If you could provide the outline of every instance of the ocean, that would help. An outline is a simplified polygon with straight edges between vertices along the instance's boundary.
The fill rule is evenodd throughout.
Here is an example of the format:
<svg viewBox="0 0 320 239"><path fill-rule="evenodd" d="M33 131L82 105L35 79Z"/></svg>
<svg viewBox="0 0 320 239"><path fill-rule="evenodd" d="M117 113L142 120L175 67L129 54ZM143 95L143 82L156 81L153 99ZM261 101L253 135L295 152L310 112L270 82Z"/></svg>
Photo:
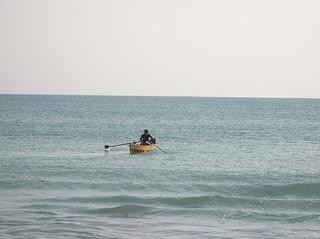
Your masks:
<svg viewBox="0 0 320 239"><path fill-rule="evenodd" d="M135 238L139 239L152 238L229 238L320 238L320 99L207 98L187 97L72 96L18 95L0 95L0 238ZM108 152L103 151L105 146L137 141L145 128L157 139L159 148L165 150L147 154L130 154L127 146L114 147Z"/></svg>

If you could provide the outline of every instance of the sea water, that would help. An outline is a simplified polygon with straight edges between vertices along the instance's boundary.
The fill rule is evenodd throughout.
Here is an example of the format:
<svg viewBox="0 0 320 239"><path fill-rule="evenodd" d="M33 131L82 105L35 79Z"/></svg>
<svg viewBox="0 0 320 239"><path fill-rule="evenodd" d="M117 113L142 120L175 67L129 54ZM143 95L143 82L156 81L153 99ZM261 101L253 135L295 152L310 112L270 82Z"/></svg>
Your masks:
<svg viewBox="0 0 320 239"><path fill-rule="evenodd" d="M320 100L311 99L200 98L184 97L136 97L78 96L0 95L0 238L185 238L320 238ZM108 152L104 151L104 144L111 145L137 141L145 128L156 138L161 149L149 154L130 154L127 146L114 147Z"/></svg>

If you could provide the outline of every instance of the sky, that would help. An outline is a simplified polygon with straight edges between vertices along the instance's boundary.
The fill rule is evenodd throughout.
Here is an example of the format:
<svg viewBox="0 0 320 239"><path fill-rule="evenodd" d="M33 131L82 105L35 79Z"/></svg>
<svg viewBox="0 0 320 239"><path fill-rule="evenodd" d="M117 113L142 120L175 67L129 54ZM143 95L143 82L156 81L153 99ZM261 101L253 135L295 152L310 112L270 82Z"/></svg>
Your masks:
<svg viewBox="0 0 320 239"><path fill-rule="evenodd" d="M320 1L315 0L120 0L0 0L0 94L53 94L98 95L195 96L224 97L253 97L320 98Z"/></svg>

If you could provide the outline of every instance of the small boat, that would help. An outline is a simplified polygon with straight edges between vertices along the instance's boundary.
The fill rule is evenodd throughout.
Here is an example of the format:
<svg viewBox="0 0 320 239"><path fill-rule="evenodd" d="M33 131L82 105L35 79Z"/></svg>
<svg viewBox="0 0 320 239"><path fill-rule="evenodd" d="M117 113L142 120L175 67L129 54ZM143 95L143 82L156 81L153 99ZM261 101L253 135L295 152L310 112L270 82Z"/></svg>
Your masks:
<svg viewBox="0 0 320 239"><path fill-rule="evenodd" d="M154 152L156 149L157 148L155 144L146 145L142 145L138 143L139 144L135 143L130 143L132 144L129 144L130 153L139 153Z"/></svg>

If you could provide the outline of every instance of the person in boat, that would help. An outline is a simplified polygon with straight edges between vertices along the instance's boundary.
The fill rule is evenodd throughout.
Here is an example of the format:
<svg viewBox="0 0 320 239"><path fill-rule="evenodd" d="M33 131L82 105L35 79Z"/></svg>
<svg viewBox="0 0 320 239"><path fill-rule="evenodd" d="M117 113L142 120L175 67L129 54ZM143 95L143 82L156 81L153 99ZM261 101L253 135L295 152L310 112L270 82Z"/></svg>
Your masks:
<svg viewBox="0 0 320 239"><path fill-rule="evenodd" d="M156 144L154 143L156 143L156 139L152 137L149 133L147 129L145 129L143 134L141 135L140 140L142 145Z"/></svg>

